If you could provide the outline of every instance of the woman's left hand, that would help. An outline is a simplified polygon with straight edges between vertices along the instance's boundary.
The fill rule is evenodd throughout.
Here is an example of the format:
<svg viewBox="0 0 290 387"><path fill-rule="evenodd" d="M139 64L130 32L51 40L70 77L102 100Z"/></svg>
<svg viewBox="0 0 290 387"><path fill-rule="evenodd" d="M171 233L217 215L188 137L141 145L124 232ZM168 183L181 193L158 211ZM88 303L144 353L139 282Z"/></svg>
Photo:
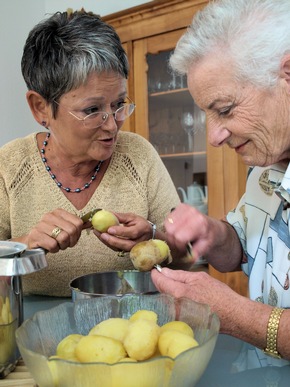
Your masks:
<svg viewBox="0 0 290 387"><path fill-rule="evenodd" d="M180 270L172 270L168 268L162 268L161 272L154 269L151 272L151 277L157 289L161 292L169 294L176 298L185 297L189 298L197 302L209 305L212 311L218 314L221 322L221 331L228 332L231 328L227 325L231 320L231 315L234 305L238 305L241 301L242 297L235 292L226 284L212 277L205 272L201 271L197 272L191 272Z"/></svg>
<svg viewBox="0 0 290 387"><path fill-rule="evenodd" d="M115 213L121 225L110 227L105 233L101 233L93 229L94 234L104 243L109 247L117 251L130 251L135 244L142 241L151 239L153 234L152 225L144 218L140 216L133 213Z"/></svg>

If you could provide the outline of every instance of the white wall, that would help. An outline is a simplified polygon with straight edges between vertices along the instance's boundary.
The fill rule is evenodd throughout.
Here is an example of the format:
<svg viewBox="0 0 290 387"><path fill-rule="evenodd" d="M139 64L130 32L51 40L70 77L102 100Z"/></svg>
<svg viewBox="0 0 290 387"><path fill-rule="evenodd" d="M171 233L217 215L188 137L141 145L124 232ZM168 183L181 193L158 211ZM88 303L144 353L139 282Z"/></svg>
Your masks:
<svg viewBox="0 0 290 387"><path fill-rule="evenodd" d="M22 77L20 65L23 47L28 33L32 26L44 17L45 11L44 2L37 0L25 0L25 7L22 0L1 1L0 26L0 53L0 83L1 87L0 108L0 127L1 131L0 142L0 146L11 139L22 136L36 130L38 126L32 117L25 98L25 94L27 89Z"/></svg>
<svg viewBox="0 0 290 387"><path fill-rule="evenodd" d="M0 108L0 146L13 139L18 137L22 137L32 132L37 131L42 129L33 119L26 101L25 94L27 90L21 74L21 60L23 47L28 34L32 27L49 14L58 11L64 11L68 8L79 9L83 7L88 11L92 11L102 16L135 6L150 1L134 0L25 0L1 0L0 25L0 83L1 87Z"/></svg>

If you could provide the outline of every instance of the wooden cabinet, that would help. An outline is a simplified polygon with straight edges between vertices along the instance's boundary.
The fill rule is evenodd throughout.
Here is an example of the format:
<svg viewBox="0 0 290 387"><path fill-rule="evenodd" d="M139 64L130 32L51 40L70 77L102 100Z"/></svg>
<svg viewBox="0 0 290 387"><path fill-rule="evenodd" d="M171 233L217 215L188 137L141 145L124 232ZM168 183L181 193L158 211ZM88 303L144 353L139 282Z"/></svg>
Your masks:
<svg viewBox="0 0 290 387"><path fill-rule="evenodd" d="M215 149L206 143L206 124L191 97L184 79L173 79L168 70L167 61L178 40L190 23L194 13L206 5L208 1L196 0L160 0L151 2L118 13L107 16L103 19L115 28L120 37L128 56L131 70L128 82L128 94L136 104L136 111L125 124L123 130L137 132L149 140L156 148L169 171L176 186L186 187L197 181L201 185L205 196L207 192L207 211L209 215L218 218L223 218L226 213L235 206L244 189L247 170L234 152L225 147ZM209 273L227 283L240 294L247 295L247 279L242 272L222 274L209 267ZM192 138L192 143L188 132L183 131L181 122L182 114L192 111L198 115L204 128L195 132ZM158 80L157 75L163 78Z"/></svg>

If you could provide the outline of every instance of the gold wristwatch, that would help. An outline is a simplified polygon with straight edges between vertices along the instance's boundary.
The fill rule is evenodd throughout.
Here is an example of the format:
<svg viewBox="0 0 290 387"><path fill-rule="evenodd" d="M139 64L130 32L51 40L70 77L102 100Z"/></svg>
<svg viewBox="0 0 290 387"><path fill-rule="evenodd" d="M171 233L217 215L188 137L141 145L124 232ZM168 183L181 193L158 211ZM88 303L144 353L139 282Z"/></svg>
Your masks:
<svg viewBox="0 0 290 387"><path fill-rule="evenodd" d="M272 311L269 318L267 330L267 337L266 348L264 349L264 353L275 358L280 359L281 357L277 349L277 337L280 319L282 314L285 310L283 308L275 307Z"/></svg>

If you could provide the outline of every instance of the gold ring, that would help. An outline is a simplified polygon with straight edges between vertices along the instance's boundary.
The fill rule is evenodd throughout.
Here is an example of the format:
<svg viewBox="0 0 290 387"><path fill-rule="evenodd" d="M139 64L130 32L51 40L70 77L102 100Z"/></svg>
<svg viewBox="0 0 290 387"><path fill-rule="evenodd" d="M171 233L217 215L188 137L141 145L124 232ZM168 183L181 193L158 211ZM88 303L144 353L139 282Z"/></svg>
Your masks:
<svg viewBox="0 0 290 387"><path fill-rule="evenodd" d="M170 217L169 216L168 221L169 223L173 224L174 222L172 218Z"/></svg>
<svg viewBox="0 0 290 387"><path fill-rule="evenodd" d="M124 257L125 255L125 251L119 251L117 255L119 256L117 257Z"/></svg>
<svg viewBox="0 0 290 387"><path fill-rule="evenodd" d="M55 239L56 239L58 235L62 232L62 229L58 227L54 228L51 234L51 237Z"/></svg>

